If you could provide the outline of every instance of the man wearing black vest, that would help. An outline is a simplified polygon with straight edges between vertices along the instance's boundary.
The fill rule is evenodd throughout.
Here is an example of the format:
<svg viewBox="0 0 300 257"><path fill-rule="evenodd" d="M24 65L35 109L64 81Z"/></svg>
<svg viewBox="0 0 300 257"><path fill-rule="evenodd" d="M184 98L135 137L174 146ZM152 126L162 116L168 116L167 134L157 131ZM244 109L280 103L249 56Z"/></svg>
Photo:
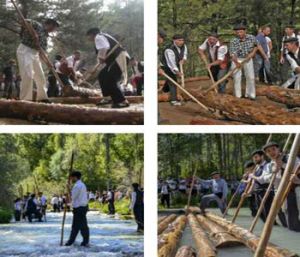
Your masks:
<svg viewBox="0 0 300 257"><path fill-rule="evenodd" d="M109 215L114 215L115 213L115 204L114 206L115 198L115 194L113 190L113 189L110 188L107 195L108 208L109 210Z"/></svg>
<svg viewBox="0 0 300 257"><path fill-rule="evenodd" d="M182 75L181 71L180 70L180 66L181 62L183 64L187 59L187 48L185 44L185 41L184 36L180 35L174 35L173 38L173 43L165 49L162 58L162 68L166 74L172 78L173 80L177 81L177 77L181 77ZM166 92L170 92L171 97L170 100L171 104L175 106L181 105L180 101L178 101L177 96L177 90L176 86L171 83L170 81L166 81L166 83L163 90Z"/></svg>
<svg viewBox="0 0 300 257"><path fill-rule="evenodd" d="M129 106L129 104L125 98L123 93L121 89L121 84L126 85L127 83L127 53L121 46L117 40L111 36L105 33L100 32L99 28L92 28L87 31L87 36L89 40L94 42L96 50L98 61L103 67L98 76L98 78L101 88L104 99L97 105L105 105L110 103L109 96L112 101L112 108L125 108Z"/></svg>
<svg viewBox="0 0 300 257"><path fill-rule="evenodd" d="M133 191L131 195L131 202L130 209L133 210L134 215L136 220L137 226L138 224L137 232L143 232L144 230L144 194L142 190L140 188L138 183L132 183Z"/></svg>
<svg viewBox="0 0 300 257"><path fill-rule="evenodd" d="M299 90L300 88L300 53L299 42L298 38L294 37L290 37L292 38L285 39L284 42L285 49L287 50L286 58L290 66L294 73L294 76L287 81L283 86L283 87L288 88L293 88Z"/></svg>
<svg viewBox="0 0 300 257"><path fill-rule="evenodd" d="M228 70L228 47L220 42L220 41L217 34L215 33L211 33L209 37L204 41L202 45L199 46L198 52L201 58L207 66L208 69L210 69L213 76L214 81L218 81L220 79L225 76ZM222 83L219 86L218 92L221 93L225 93L226 85L226 81Z"/></svg>

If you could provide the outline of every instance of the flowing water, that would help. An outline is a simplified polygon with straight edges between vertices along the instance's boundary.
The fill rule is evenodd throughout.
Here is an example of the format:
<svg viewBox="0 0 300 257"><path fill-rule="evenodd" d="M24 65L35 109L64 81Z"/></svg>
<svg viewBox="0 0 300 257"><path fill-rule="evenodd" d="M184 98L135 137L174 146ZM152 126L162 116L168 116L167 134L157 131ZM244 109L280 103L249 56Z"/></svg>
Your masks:
<svg viewBox="0 0 300 257"><path fill-rule="evenodd" d="M49 256L61 257L143 257L143 252L144 244L142 235L136 233L136 223L132 220L121 220L102 215L97 212L89 212L87 217L90 230L90 248L80 247L81 235L79 234L74 245L70 247L59 247L62 216L62 213L47 213L47 222L37 223L29 223L25 222L0 225L0 257L51 257ZM67 213L65 228L65 234L64 241L66 242L70 233L72 218L72 213Z"/></svg>

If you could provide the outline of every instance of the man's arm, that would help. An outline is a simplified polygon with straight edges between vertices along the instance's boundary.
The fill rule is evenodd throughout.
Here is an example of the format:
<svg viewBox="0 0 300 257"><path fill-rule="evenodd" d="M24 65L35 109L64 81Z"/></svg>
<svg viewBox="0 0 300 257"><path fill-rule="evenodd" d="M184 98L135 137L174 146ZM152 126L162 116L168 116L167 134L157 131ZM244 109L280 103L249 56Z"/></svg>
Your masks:
<svg viewBox="0 0 300 257"><path fill-rule="evenodd" d="M291 68L293 71L294 72L298 74L300 73L300 67L294 59L288 54L286 57L287 57L287 60L290 64Z"/></svg>
<svg viewBox="0 0 300 257"><path fill-rule="evenodd" d="M268 60L268 57L264 51L261 45L258 45L257 48L260 53L265 60Z"/></svg>
<svg viewBox="0 0 300 257"><path fill-rule="evenodd" d="M179 78L182 75L176 63L176 59L175 54L172 50L168 49L167 49L164 54L165 54L165 55L167 62L168 67L172 70L172 72L178 76Z"/></svg>

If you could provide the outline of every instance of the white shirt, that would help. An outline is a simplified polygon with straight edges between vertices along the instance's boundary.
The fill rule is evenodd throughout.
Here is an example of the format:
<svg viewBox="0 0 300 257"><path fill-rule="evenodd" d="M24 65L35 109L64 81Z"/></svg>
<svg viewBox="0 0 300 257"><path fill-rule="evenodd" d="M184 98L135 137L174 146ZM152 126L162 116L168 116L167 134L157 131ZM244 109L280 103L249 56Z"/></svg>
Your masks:
<svg viewBox="0 0 300 257"><path fill-rule="evenodd" d="M137 196L136 192L132 192L131 195L131 200L130 209L133 209L136 202L136 198Z"/></svg>
<svg viewBox="0 0 300 257"><path fill-rule="evenodd" d="M270 42L272 42L271 38L267 36L265 38L267 42L267 47L268 51L267 54L268 58L272 58L271 57L270 44L269 46Z"/></svg>
<svg viewBox="0 0 300 257"><path fill-rule="evenodd" d="M161 191L162 194L169 194L168 186L167 185L163 185Z"/></svg>
<svg viewBox="0 0 300 257"><path fill-rule="evenodd" d="M88 205L88 203L87 190L85 184L80 180L78 180L75 184L72 189L71 195L72 199L72 204L73 208L84 207Z"/></svg>
<svg viewBox="0 0 300 257"><path fill-rule="evenodd" d="M51 204L54 205L54 204L58 204L59 200L58 197L53 197L51 200Z"/></svg>
<svg viewBox="0 0 300 257"><path fill-rule="evenodd" d="M40 198L40 202L42 206L46 205L47 201L47 199L43 194Z"/></svg>
<svg viewBox="0 0 300 257"><path fill-rule="evenodd" d="M216 61L216 52L218 48L217 59L217 60L224 61L227 53L228 53L228 47L225 45L221 45L219 41L214 45L212 46L208 44L208 39L206 39L203 43L203 44L199 46L199 49L206 51L209 46L208 52L209 51L211 57L213 62Z"/></svg>
<svg viewBox="0 0 300 257"><path fill-rule="evenodd" d="M16 202L14 206L15 208L15 210L20 211L22 210L22 201L17 201L19 202Z"/></svg>
<svg viewBox="0 0 300 257"><path fill-rule="evenodd" d="M109 191L107 194L107 200L111 200L112 198L112 192Z"/></svg>
<svg viewBox="0 0 300 257"><path fill-rule="evenodd" d="M68 68L73 68L75 72L76 70L77 72L80 62L80 60L76 60L74 63L74 58L75 58L73 55L66 58L66 59L68 66Z"/></svg>
<svg viewBox="0 0 300 257"><path fill-rule="evenodd" d="M111 47L109 42L106 37L108 37L112 39L117 42L117 40L111 36L107 34L101 33L102 34L98 34L95 38L95 46L98 51L98 57L102 59L105 59L107 54L107 52L110 48Z"/></svg>
<svg viewBox="0 0 300 257"><path fill-rule="evenodd" d="M286 57L291 66L291 68L293 71L294 73L296 69L296 68L300 66L298 64L288 53ZM294 53L294 55L298 60L299 49L298 47L298 51L297 49L296 53Z"/></svg>
<svg viewBox="0 0 300 257"><path fill-rule="evenodd" d="M179 67L177 67L176 61L176 57L174 51L170 49L166 49L165 54L164 52L168 67L172 70L175 75L178 71L179 73ZM184 45L184 55L183 60L187 60L188 52L186 45ZM175 45L175 47L180 54L180 48Z"/></svg>

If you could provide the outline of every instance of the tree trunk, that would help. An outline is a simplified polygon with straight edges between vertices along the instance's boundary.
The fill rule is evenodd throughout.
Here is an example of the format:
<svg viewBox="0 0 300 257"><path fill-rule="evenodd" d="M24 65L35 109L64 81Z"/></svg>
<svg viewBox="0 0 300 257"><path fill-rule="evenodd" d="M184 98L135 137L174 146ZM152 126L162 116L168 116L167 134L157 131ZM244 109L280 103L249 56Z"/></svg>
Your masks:
<svg viewBox="0 0 300 257"><path fill-rule="evenodd" d="M197 257L196 251L191 247L189 246L182 246L177 252L176 256L174 257Z"/></svg>
<svg viewBox="0 0 300 257"><path fill-rule="evenodd" d="M109 190L111 185L110 186L111 182L111 166L110 149L110 134L106 134L104 135L105 149L105 167L107 179L107 190Z"/></svg>
<svg viewBox="0 0 300 257"><path fill-rule="evenodd" d="M163 220L163 221L159 223L158 228L158 235L160 235L169 225L170 224L175 220L177 216L175 214L171 214L173 215L170 215Z"/></svg>
<svg viewBox="0 0 300 257"><path fill-rule="evenodd" d="M24 101L6 100L0 100L0 117L7 118L25 119L31 121L39 121L51 123L69 124L76 125L122 125L143 124L144 115L142 110L120 109L108 109L93 107L76 106L56 104L47 104Z"/></svg>

